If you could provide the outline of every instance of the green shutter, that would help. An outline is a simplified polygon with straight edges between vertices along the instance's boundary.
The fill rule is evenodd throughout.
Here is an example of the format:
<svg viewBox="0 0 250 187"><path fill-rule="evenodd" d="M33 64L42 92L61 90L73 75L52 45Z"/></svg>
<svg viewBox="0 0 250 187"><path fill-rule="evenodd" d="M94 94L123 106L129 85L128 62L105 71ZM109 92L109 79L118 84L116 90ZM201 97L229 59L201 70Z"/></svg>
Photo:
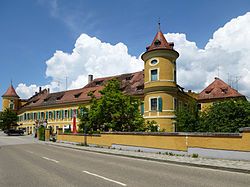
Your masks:
<svg viewBox="0 0 250 187"><path fill-rule="evenodd" d="M161 112L162 112L162 98L160 96L158 99L158 111Z"/></svg>
<svg viewBox="0 0 250 187"><path fill-rule="evenodd" d="M71 109L70 112L70 117L72 120L73 114L73 109Z"/></svg>
<svg viewBox="0 0 250 187"><path fill-rule="evenodd" d="M69 112L69 118L71 118L72 109L70 109Z"/></svg>
<svg viewBox="0 0 250 187"><path fill-rule="evenodd" d="M38 120L40 120L40 112L38 112Z"/></svg>
<svg viewBox="0 0 250 187"><path fill-rule="evenodd" d="M144 112L144 103L141 103L141 113L143 116Z"/></svg>
<svg viewBox="0 0 250 187"><path fill-rule="evenodd" d="M46 111L46 118L48 121L48 111Z"/></svg>
<svg viewBox="0 0 250 187"><path fill-rule="evenodd" d="M61 110L61 119L64 119L64 110Z"/></svg>

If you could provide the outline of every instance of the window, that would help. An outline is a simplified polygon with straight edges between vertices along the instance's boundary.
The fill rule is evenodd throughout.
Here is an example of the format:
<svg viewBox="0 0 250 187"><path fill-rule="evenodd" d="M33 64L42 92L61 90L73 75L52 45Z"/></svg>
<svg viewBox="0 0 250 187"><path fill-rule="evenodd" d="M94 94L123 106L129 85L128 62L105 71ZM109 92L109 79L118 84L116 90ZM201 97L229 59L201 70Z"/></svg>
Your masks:
<svg viewBox="0 0 250 187"><path fill-rule="evenodd" d="M144 87L144 85L140 85L136 87L136 90L139 91L143 91Z"/></svg>
<svg viewBox="0 0 250 187"><path fill-rule="evenodd" d="M60 119L60 111L56 111L56 119Z"/></svg>
<svg viewBox="0 0 250 187"><path fill-rule="evenodd" d="M49 119L52 119L52 113L53 112L49 111Z"/></svg>
<svg viewBox="0 0 250 187"><path fill-rule="evenodd" d="M64 113L64 118L68 118L68 110L65 110Z"/></svg>
<svg viewBox="0 0 250 187"><path fill-rule="evenodd" d="M174 110L177 110L178 108L178 101L175 97L174 99Z"/></svg>
<svg viewBox="0 0 250 187"><path fill-rule="evenodd" d="M174 67L174 81L176 82L177 77L176 76L176 69Z"/></svg>
<svg viewBox="0 0 250 187"><path fill-rule="evenodd" d="M81 92L79 93L74 95L75 98L79 98L79 96L83 93Z"/></svg>
<svg viewBox="0 0 250 187"><path fill-rule="evenodd" d="M104 82L102 81L96 81L95 84L96 82L96 86L100 85Z"/></svg>
<svg viewBox="0 0 250 187"><path fill-rule="evenodd" d="M155 98L151 98L150 101L150 110L153 111L162 112L162 108L164 108L162 106L163 102L162 101L162 97L159 97Z"/></svg>
<svg viewBox="0 0 250 187"><path fill-rule="evenodd" d="M44 112L41 112L41 119L44 120L45 116Z"/></svg>
<svg viewBox="0 0 250 187"><path fill-rule="evenodd" d="M158 80L158 74L157 69L153 69L155 70L151 70L151 81L155 81Z"/></svg>
<svg viewBox="0 0 250 187"><path fill-rule="evenodd" d="M10 100L9 108L12 110L14 109L14 101L12 100Z"/></svg>
<svg viewBox="0 0 250 187"><path fill-rule="evenodd" d="M201 104L200 103L198 104L197 105L198 110L201 110Z"/></svg>
<svg viewBox="0 0 250 187"><path fill-rule="evenodd" d="M127 82L128 81L132 79L133 77L134 76L129 76L127 77L126 78Z"/></svg>
<svg viewBox="0 0 250 187"><path fill-rule="evenodd" d="M157 109L157 98L152 98L151 101L151 111L156 111Z"/></svg>
<svg viewBox="0 0 250 187"><path fill-rule="evenodd" d="M156 47L160 46L161 43L160 40L156 39L154 43L154 44Z"/></svg>
<svg viewBox="0 0 250 187"><path fill-rule="evenodd" d="M158 60L154 59L152 61L151 59L150 65L156 65L158 62Z"/></svg>

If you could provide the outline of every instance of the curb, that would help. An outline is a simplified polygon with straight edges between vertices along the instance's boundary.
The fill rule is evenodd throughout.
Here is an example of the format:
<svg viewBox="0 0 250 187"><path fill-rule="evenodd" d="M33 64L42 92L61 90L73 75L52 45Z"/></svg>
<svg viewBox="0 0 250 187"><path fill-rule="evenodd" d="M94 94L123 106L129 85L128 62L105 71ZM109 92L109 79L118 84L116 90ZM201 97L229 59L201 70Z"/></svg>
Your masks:
<svg viewBox="0 0 250 187"><path fill-rule="evenodd" d="M83 151L99 153L104 154L117 156L133 158L144 160L147 160L161 162L168 163L185 166L191 166L199 168L205 168L217 170L225 171L242 173L246 174L250 174L250 170L233 168L226 167L220 166L215 166L202 164L198 164L183 162L174 161L170 160L165 160L153 158L136 156L123 154L117 153L104 152L95 150L88 150L75 147L71 147L64 145L57 144L53 144L46 142L42 144L49 145L59 147L63 147L65 148L79 150Z"/></svg>

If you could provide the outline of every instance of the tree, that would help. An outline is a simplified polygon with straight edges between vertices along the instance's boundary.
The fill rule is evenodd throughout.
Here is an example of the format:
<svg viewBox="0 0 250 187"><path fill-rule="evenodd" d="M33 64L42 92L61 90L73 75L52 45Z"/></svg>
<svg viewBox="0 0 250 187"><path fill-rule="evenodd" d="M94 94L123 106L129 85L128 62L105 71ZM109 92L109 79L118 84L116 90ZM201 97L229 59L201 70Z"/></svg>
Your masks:
<svg viewBox="0 0 250 187"><path fill-rule="evenodd" d="M201 113L200 130L200 131L211 132L229 132L231 133L238 132L240 127L249 127L250 125L250 104L248 101L242 100L227 100L229 101L220 102L216 103L213 105L207 110L206 111Z"/></svg>
<svg viewBox="0 0 250 187"><path fill-rule="evenodd" d="M13 110L6 108L8 109L6 109L1 113L0 114L0 129L4 130L12 128L12 127L17 125L16 124L18 118L16 112L13 111Z"/></svg>
<svg viewBox="0 0 250 187"><path fill-rule="evenodd" d="M91 92L88 94L92 97L90 109L87 111L89 115L80 115L81 124L86 123L90 126L89 127L95 131L97 130L106 131L112 129L112 131L138 131L144 127L144 120L142 116L139 111L140 101L130 96L123 94L120 88L120 83L117 79L113 79L108 82L103 90L101 92L102 96L98 101ZM83 107L80 107L80 110L83 109Z"/></svg>
<svg viewBox="0 0 250 187"><path fill-rule="evenodd" d="M90 125L89 116L89 109L87 107L83 106L79 106L80 112L79 116L77 117L80 119L79 128L84 131L85 131L85 128L87 133L90 129L89 130Z"/></svg>
<svg viewBox="0 0 250 187"><path fill-rule="evenodd" d="M225 101L216 103L206 110L202 112L198 113L197 108L195 107L191 107L195 110L191 110L186 108L176 113L177 131L188 132L218 132L233 133L238 132L241 127L250 127L250 102L243 100L229 100Z"/></svg>
<svg viewBox="0 0 250 187"><path fill-rule="evenodd" d="M182 109L177 110L176 115L177 116L176 118L177 132L193 132L198 131L199 127L199 118L197 106L195 102L189 104L189 107L185 107Z"/></svg>

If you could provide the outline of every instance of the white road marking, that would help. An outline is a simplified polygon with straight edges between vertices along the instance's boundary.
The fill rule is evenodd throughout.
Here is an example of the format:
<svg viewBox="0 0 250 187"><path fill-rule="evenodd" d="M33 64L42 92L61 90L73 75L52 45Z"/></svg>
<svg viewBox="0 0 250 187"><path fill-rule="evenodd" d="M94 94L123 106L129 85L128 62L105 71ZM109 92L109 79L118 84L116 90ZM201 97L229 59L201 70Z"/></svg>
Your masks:
<svg viewBox="0 0 250 187"><path fill-rule="evenodd" d="M108 181L118 184L123 186L127 186L127 185L118 181L113 180L105 177L103 176L99 176L101 175L96 174L86 171L81 171L90 175L91 175L95 176Z"/></svg>
<svg viewBox="0 0 250 187"><path fill-rule="evenodd" d="M25 151L32 154L34 154L34 152L27 150Z"/></svg>
<svg viewBox="0 0 250 187"><path fill-rule="evenodd" d="M167 162L169 160L165 160L167 161L165 162L160 162L156 160L149 160L145 159L135 158L126 156L126 152L124 155L118 155L120 154L115 155L111 154L107 154L98 152L90 151L87 150L87 153L91 154L95 154L100 155L107 157L119 157L130 160L136 160L142 162L149 162L158 164L163 165L171 165L177 167L191 168L199 170L206 170L219 172L226 173L233 173L239 175L250 175L247 173L242 173L238 172L215 169L203 167L192 166L188 165L184 165L173 163ZM71 147L61 147L57 146L58 149L63 149L67 150L71 149L72 151L79 152L83 152L84 154L84 149L80 150L74 149L69 148ZM130 155L128 156L132 156L134 155ZM183 162L184 164L187 162ZM49 146L51 146L50 144ZM54 146L53 144L52 146ZM146 156L145 158L147 158ZM170 161L172 161L171 159ZM179 163L181 163L180 161Z"/></svg>
<svg viewBox="0 0 250 187"><path fill-rule="evenodd" d="M59 161L45 157L41 157L44 159L57 163L59 163Z"/></svg>

